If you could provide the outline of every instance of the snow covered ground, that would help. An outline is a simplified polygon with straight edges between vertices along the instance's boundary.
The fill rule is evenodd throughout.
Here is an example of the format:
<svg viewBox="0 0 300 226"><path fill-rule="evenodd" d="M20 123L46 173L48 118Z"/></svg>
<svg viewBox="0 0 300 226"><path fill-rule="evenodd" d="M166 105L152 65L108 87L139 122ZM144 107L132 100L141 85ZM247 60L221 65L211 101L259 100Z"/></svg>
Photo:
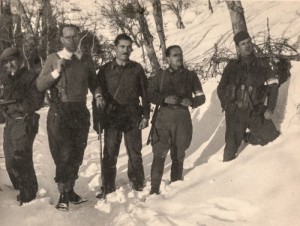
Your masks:
<svg viewBox="0 0 300 226"><path fill-rule="evenodd" d="M158 196L149 196L150 184L150 171L152 159L151 147L145 145L149 129L143 131L143 158L147 185L143 192L133 191L128 184L127 171L127 156L122 143L118 162L117 191L107 196L107 203L94 198L100 186L99 147L96 133L91 129L83 163L75 189L80 194L87 197L89 201L81 205L71 205L69 212L57 211L54 207L58 199L59 194L53 180L55 167L49 151L46 128L46 116L48 109L44 108L39 111L41 115L39 132L34 143L34 162L39 184L39 190L37 199L20 207L16 200L17 191L13 191L5 169L2 146L3 140L3 124L0 128L0 226L26 225L35 226L45 225L66 226L120 225L133 226L148 225L162 226L174 225L202 226L236 225L293 226L300 225L299 213L300 209L300 154L299 150L300 142L300 62L293 62L291 79L280 87L280 94L274 118L277 127L281 130L282 134L278 139L264 147L242 144L237 160L225 163L222 162L224 143L225 122L216 93L216 88L220 77L213 78L205 82L203 86L207 99L206 103L198 109L192 111L194 131L192 144L186 153L184 180L169 185L170 159L166 161L163 181L161 186L162 194ZM225 3L216 7L214 15L203 13L196 17L187 17L186 29L183 31L167 28L168 45L179 44L183 46L185 57L192 64L200 60L198 56L204 53L218 40L225 40L229 45L232 41L230 18ZM300 2L266 2L243 2L249 30L253 34L265 30L266 18L269 17L272 35L276 37L290 37L292 43L296 41L300 30Z"/></svg>

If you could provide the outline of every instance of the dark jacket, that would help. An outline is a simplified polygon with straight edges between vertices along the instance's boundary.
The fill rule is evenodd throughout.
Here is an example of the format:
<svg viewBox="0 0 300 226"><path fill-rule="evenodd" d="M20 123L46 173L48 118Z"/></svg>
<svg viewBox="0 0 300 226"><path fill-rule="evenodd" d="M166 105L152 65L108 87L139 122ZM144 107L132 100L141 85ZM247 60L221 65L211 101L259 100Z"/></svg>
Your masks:
<svg viewBox="0 0 300 226"><path fill-rule="evenodd" d="M98 73L98 77L103 97L108 101L113 100L124 106L130 106L131 110L130 114L138 116L136 111L139 111L140 100L139 99L141 96L142 104L142 110L141 114L146 118L149 119L150 109L150 104L148 100L147 91L147 78L142 67L139 63L133 61L129 61L125 66L118 65L115 61L111 61L101 67Z"/></svg>
<svg viewBox="0 0 300 226"><path fill-rule="evenodd" d="M240 58L236 60L231 60L226 66L219 84L217 88L218 97L220 98L222 108L225 110L228 103L238 103L240 99L241 101L245 100L249 102L249 108L259 106L264 104L266 98L268 98L267 105L268 110L273 112L276 106L277 99L278 95L278 81L277 77L273 72L270 65L266 59L259 59L253 55L249 59L245 60ZM241 91L244 87L247 93Z"/></svg>
<svg viewBox="0 0 300 226"><path fill-rule="evenodd" d="M4 87L3 94L3 98L6 100L16 100L16 103L7 105L5 112L6 114L14 116L22 116L26 114L31 114L38 110L43 106L44 94L38 91L36 87L36 81L37 75L36 73L25 68L22 68L13 76L7 74L1 75L1 83Z"/></svg>
<svg viewBox="0 0 300 226"><path fill-rule="evenodd" d="M159 70L157 74L152 78L149 84L148 93L151 103L158 105L163 105L164 100L167 96L174 95L182 99L187 98L193 102L192 107L195 108L202 104L205 99L201 84L195 72L189 70L183 67L176 70L169 68L165 70ZM193 96L197 91L201 95L193 98ZM198 101L198 97L202 97L203 100L200 102Z"/></svg>
<svg viewBox="0 0 300 226"><path fill-rule="evenodd" d="M44 91L51 88L55 85L61 95L61 102L73 102L86 101L86 96L89 88L93 95L99 89L96 77L96 73L91 56L84 54L82 55L81 59L75 58L67 61L66 68L58 78L55 80L51 74L57 67L57 62L59 59L58 53L54 53L49 55L37 80L37 87L40 91Z"/></svg>

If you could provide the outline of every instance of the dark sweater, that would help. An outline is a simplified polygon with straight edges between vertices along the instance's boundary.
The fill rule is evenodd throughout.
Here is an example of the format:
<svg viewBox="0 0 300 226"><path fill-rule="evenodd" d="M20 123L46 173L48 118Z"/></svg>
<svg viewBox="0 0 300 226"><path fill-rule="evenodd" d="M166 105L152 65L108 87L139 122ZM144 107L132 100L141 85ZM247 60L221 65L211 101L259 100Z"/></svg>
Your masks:
<svg viewBox="0 0 300 226"><path fill-rule="evenodd" d="M92 94L100 93L100 89L97 82L95 70L92 59L89 55L85 54L82 55L81 59L75 58L70 59L72 60L67 60L66 68L62 71L60 76L56 79L54 79L51 73L57 68L57 62L59 59L58 53L54 53L49 55L37 80L37 87L40 91L44 91L53 87L56 86L61 94L61 102L79 102L86 101L86 96L89 88Z"/></svg>

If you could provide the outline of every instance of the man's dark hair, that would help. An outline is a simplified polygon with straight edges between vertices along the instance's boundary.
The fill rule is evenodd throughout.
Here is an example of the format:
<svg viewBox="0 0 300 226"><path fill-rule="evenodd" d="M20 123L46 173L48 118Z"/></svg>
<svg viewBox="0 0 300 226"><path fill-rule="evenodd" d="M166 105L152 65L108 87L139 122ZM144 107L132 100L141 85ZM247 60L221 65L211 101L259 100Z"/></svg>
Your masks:
<svg viewBox="0 0 300 226"><path fill-rule="evenodd" d="M63 37L63 29L66 28L73 28L77 30L79 34L80 30L81 29L77 26L73 24L63 24L60 29L60 33L59 31L60 37Z"/></svg>
<svg viewBox="0 0 300 226"><path fill-rule="evenodd" d="M169 58L171 50L174 49L178 48L182 50L180 46L178 45L171 45L173 46L169 46L166 50L165 53L167 58L168 56Z"/></svg>
<svg viewBox="0 0 300 226"><path fill-rule="evenodd" d="M131 38L131 37L124 33L123 34L119 34L114 41L114 45L117 46L118 45L120 40L126 40L131 42L132 43L133 42Z"/></svg>

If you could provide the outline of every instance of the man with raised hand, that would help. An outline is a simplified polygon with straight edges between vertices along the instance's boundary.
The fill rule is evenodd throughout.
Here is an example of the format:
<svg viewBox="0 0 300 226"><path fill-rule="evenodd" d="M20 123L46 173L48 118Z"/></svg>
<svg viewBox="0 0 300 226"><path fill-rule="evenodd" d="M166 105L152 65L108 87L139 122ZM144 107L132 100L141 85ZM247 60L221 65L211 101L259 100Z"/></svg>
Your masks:
<svg viewBox="0 0 300 226"><path fill-rule="evenodd" d="M50 90L50 106L47 119L47 128L50 150L56 166L55 182L58 184L58 188L60 192L60 197L56 208L60 210L68 210L69 206L69 202L77 204L87 201L87 199L80 197L74 190L75 182L78 177L79 168L83 161L84 151L86 147L90 123L90 114L86 106L86 101L89 87L92 94L97 95L100 89L97 86L96 74L93 61L90 55L81 52L78 47L80 39L79 27L71 24L61 27L60 38L63 48L61 51L49 55L37 80L37 88L41 91Z"/></svg>
<svg viewBox="0 0 300 226"><path fill-rule="evenodd" d="M273 72L269 63L266 59L255 57L253 46L250 35L244 31L239 31L234 37L234 41L239 52L238 59L230 61L225 68L220 82L218 86L217 91L221 104L222 108L225 112L226 122L225 146L223 160L224 162L232 160L236 158L237 151L243 140L252 144L265 145L278 137L279 133L271 119L276 106L278 94L278 78ZM245 131L250 128L250 133ZM267 106L264 105L267 98Z"/></svg>
<svg viewBox="0 0 300 226"><path fill-rule="evenodd" d="M27 69L23 64L23 60L20 51L16 48L8 48L3 51L0 58L0 62L3 67L4 72L1 76L0 84L3 86L2 95L0 100L0 104L4 111L5 119L4 137L3 147L4 151L6 168L14 188L20 191L20 192L17 198L21 205L34 199L38 190L38 185L33 162L33 143L39 127L39 115L35 111L39 110L43 105L43 100L44 94L39 92L34 84L37 77L36 73Z"/></svg>
<svg viewBox="0 0 300 226"><path fill-rule="evenodd" d="M196 74L183 66L183 54L180 46L175 45L166 48L166 55L169 66L166 70L161 70L154 76L149 84L148 93L151 103L160 106L155 122L151 140L153 152L153 160L151 170L151 189L150 194L160 194L160 186L164 169L164 163L169 150L171 150L171 158L172 162L171 169L171 183L179 180L183 180L183 165L185 156L185 152L190 145L192 138L192 125L189 107L196 108L204 104L205 98L200 81Z"/></svg>

